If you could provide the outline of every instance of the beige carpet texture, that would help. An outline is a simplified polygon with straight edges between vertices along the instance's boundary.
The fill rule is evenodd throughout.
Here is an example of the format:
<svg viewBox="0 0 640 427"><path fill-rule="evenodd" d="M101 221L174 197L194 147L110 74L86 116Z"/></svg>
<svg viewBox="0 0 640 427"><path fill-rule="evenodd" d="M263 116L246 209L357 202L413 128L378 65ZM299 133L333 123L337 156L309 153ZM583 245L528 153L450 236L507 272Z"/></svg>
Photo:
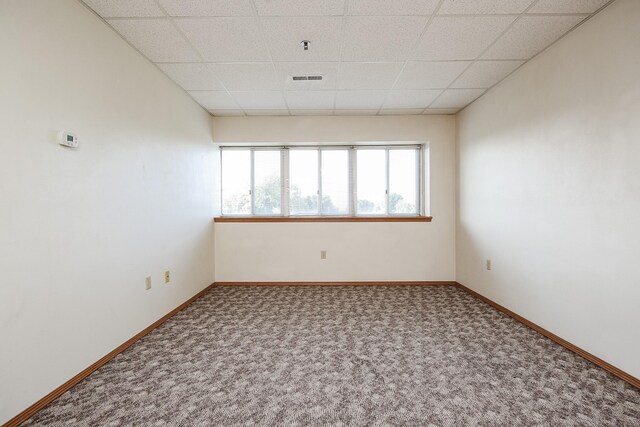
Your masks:
<svg viewBox="0 0 640 427"><path fill-rule="evenodd" d="M472 426L640 426L640 391L455 287L406 286L306 287L216 287L28 420L23 426Z"/></svg>

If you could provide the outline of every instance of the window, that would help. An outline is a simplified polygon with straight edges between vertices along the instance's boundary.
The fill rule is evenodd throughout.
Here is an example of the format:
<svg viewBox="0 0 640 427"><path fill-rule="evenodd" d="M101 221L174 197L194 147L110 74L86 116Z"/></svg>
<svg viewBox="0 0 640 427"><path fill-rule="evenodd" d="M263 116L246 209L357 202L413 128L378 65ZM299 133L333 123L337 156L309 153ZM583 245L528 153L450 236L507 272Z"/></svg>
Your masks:
<svg viewBox="0 0 640 427"><path fill-rule="evenodd" d="M279 147L222 147L221 153L222 175L222 216L309 217L343 217L419 216L422 212L422 145L400 146L301 146Z"/></svg>

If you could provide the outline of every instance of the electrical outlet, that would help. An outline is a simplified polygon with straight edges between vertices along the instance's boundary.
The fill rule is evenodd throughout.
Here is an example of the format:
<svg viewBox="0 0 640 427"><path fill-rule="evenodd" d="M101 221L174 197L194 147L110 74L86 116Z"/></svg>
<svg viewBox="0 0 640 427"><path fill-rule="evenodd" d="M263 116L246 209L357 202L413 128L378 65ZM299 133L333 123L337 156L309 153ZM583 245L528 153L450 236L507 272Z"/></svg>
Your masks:
<svg viewBox="0 0 640 427"><path fill-rule="evenodd" d="M492 261L489 259L487 259L486 262L486 270L492 270Z"/></svg>
<svg viewBox="0 0 640 427"><path fill-rule="evenodd" d="M320 256L322 260L328 259L327 258L327 252L326 250L322 250L321 252L321 256Z"/></svg>
<svg viewBox="0 0 640 427"><path fill-rule="evenodd" d="M170 281L170 271L165 271L165 283L169 283Z"/></svg>
<svg viewBox="0 0 640 427"><path fill-rule="evenodd" d="M145 279L145 288L146 290L150 290L152 286L152 283L151 276L147 276Z"/></svg>

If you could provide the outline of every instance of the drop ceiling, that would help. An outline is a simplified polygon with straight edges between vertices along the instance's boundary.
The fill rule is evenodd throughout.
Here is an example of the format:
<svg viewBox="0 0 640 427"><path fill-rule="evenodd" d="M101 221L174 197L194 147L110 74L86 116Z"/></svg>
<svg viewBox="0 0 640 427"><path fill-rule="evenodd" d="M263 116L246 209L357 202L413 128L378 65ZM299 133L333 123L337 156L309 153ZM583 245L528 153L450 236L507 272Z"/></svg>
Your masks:
<svg viewBox="0 0 640 427"><path fill-rule="evenodd" d="M83 0L124 38L190 94L200 104L215 116L298 115L453 114L473 101L520 66L607 4L611 0ZM291 75L323 75L323 81L292 81ZM304 40L312 42L306 52L299 43Z"/></svg>

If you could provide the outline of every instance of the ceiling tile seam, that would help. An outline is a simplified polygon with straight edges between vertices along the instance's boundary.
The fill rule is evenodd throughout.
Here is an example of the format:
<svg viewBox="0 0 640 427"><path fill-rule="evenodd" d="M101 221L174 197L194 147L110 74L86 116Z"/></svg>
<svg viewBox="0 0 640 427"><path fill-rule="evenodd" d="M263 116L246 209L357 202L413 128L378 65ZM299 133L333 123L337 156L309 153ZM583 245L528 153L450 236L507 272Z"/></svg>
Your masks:
<svg viewBox="0 0 640 427"><path fill-rule="evenodd" d="M189 39L178 26L173 19L162 6L158 0L154 0L154 2L162 12L166 14L171 24L176 30L188 45L196 54L200 59L200 63L204 63L204 58L200 51L194 47ZM236 101L231 95L229 91L222 81L214 74L215 79L241 111L246 115L246 113L242 107ZM203 106L207 111L209 110Z"/></svg>
<svg viewBox="0 0 640 427"><path fill-rule="evenodd" d="M461 111L465 109L474 103L484 95L490 90L506 79L513 74L518 70L529 62L549 49L558 42L572 32L582 25L608 6L616 0L610 0L594 12L587 15L584 19L568 30L563 34L547 46L526 60L503 78L494 84L490 87L486 89L484 93L465 106L459 109ZM530 7L537 3L540 0L536 0ZM583 14L577 14L580 15L585 15Z"/></svg>
<svg viewBox="0 0 640 427"><path fill-rule="evenodd" d="M583 16L590 15L589 13L579 12L553 13L531 13L525 12L531 8L529 6L524 12L520 13L488 14L438 14L437 17L448 18L463 18L492 17L517 17L521 16L534 17L538 16L542 17L565 16Z"/></svg>
<svg viewBox="0 0 640 427"><path fill-rule="evenodd" d="M524 16L529 17L565 17L578 16L587 17L593 14L589 13L571 12L573 13L523 13Z"/></svg>
<svg viewBox="0 0 640 427"><path fill-rule="evenodd" d="M203 20L216 19L218 18L223 19L244 19L254 17L258 17L263 19L278 18L334 18L343 16L348 17L377 18L406 17L429 17L433 15L421 14L398 14L376 15L363 15L353 14L345 15L341 14L331 15L232 15L170 15L167 13L166 15L146 16L101 16L102 19L127 21L128 20L153 20L166 18L175 19ZM489 14L438 14L437 17L448 18L481 17L499 17L520 16L520 15L545 17L556 16L588 16L597 13L577 12L551 13L528 13L524 12L520 14L516 13L505 13L501 14L497 13Z"/></svg>
<svg viewBox="0 0 640 427"><path fill-rule="evenodd" d="M239 89L229 90L230 93L247 93L259 91L262 92L279 92L283 93L296 92L315 92L319 93L338 92L365 92L369 91L388 92L410 92L427 90L428 91L446 90L446 87L438 87L434 88L427 88L397 89L386 90L384 89L306 89L302 88L286 89ZM189 90L189 92L221 92L225 90L197 89ZM477 87L471 88L461 88L464 89L486 89L486 87Z"/></svg>
<svg viewBox="0 0 640 427"><path fill-rule="evenodd" d="M471 60L467 67L454 79L450 83L444 91L435 98L432 101L426 108L430 108L451 86L479 60L489 49L493 46L520 20L539 0L535 0L520 14L495 38L475 59ZM476 98L477 99L487 92L487 88L481 95ZM525 59L524 58L525 62L529 59Z"/></svg>
<svg viewBox="0 0 640 427"><path fill-rule="evenodd" d="M155 64L204 64L227 65L241 65L264 64L272 63L269 61L188 61L156 61ZM305 64L309 63L346 64L402 64L404 61L282 61L274 60L274 64ZM473 59L428 60L409 59L408 62L431 63L466 62L473 61ZM527 58L519 57L514 57L512 58L489 59L479 58L478 61L483 62L503 62L527 60Z"/></svg>
<svg viewBox="0 0 640 427"><path fill-rule="evenodd" d="M271 47L266 36L266 33L262 24L262 17L259 15L257 7L254 0L250 0L251 6L256 14L255 18L258 24L258 29L264 41L264 44L268 53L273 72L273 77L277 82L278 76L277 68L271 51ZM291 110L289 106L283 90L279 90L281 96L289 116L291 116Z"/></svg>
<svg viewBox="0 0 640 427"><path fill-rule="evenodd" d="M160 67L144 54L132 43L115 29L106 19L100 15L87 4L83 0L78 0L79 3L88 10L101 21L109 28L128 45L136 52L148 61L160 72L168 79L172 82L198 105L202 108L209 113L208 109L207 109L200 104L182 87L164 72ZM160 19L168 18L168 16L160 17ZM159 9L165 13L164 9Z"/></svg>
<svg viewBox="0 0 640 427"><path fill-rule="evenodd" d="M380 112L384 107L387 101L392 90L394 89L409 61L413 56L418 46L422 40L431 24L437 15L441 7L445 0L440 0L433 12L426 23L411 49L408 52L407 58L404 62L396 78L390 88L387 92L379 109L378 110L378 115Z"/></svg>
<svg viewBox="0 0 640 427"><path fill-rule="evenodd" d="M350 4L350 0L344 0L343 8L343 12L340 30L339 41L340 39L339 51L338 56L335 86L336 91L334 92L333 107L333 115L335 115L337 104L338 91L340 86L340 80L342 59L344 48L346 42L345 38L347 21L347 17L349 13Z"/></svg>
<svg viewBox="0 0 640 427"><path fill-rule="evenodd" d="M153 0L157 7L167 16L170 23L183 39L195 54L200 58L200 62L204 61L203 55L196 49L188 38L181 30L175 22L172 17L170 17L166 10L162 7L158 0Z"/></svg>

